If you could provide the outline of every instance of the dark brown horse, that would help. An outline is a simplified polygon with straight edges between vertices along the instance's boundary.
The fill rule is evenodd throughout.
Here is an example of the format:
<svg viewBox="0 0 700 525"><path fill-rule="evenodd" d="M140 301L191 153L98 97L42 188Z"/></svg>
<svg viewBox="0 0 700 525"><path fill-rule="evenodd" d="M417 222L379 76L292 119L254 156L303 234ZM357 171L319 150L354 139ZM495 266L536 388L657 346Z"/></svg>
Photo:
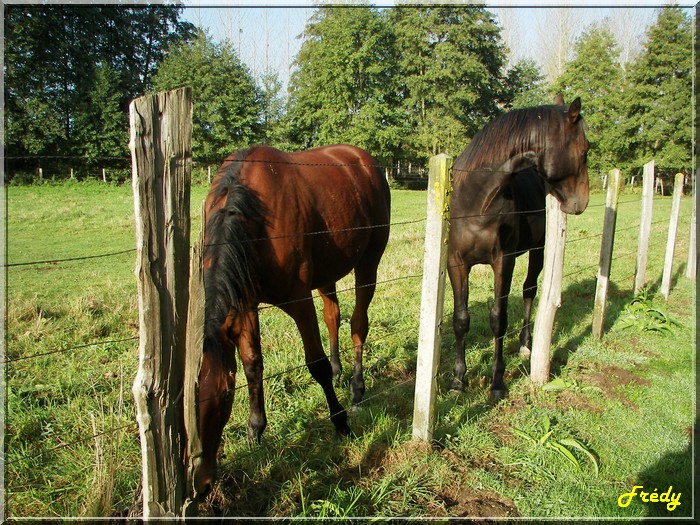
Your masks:
<svg viewBox="0 0 700 525"><path fill-rule="evenodd" d="M505 397L503 342L507 327L507 307L516 256L529 251L529 267L523 288L524 322L520 335L521 349L527 352L531 345L531 308L537 289L537 279L542 268L545 225L544 209L546 191L550 192L559 200L561 211L572 214L580 214L586 209L589 197L587 161L588 143L585 137L580 99L576 98L568 108L560 98L555 104L512 111L500 116L485 126L473 139L453 165L454 176L448 256L448 271L454 295L455 368L452 390L465 389L465 341L470 322L468 306L470 269L477 264L490 264L494 273L494 303L490 313L490 324L494 338L495 353L492 367L491 400L496 401Z"/></svg>
<svg viewBox="0 0 700 525"><path fill-rule="evenodd" d="M248 384L250 407L248 426L249 441L258 441L267 424L263 395L263 362L261 350L258 310L260 302L276 305L294 319L302 338L308 370L324 391L335 428L340 435L351 434L345 410L336 397L332 379L340 374L338 348L339 310L335 283L354 269L356 302L351 321L352 338L354 346L354 371L351 383L352 403L360 403L365 389L362 372L362 350L368 331L368 308L374 294L378 266L389 236L390 196L388 185L376 161L365 151L344 144L294 153L285 153L269 147L258 147L229 156L219 169L206 199L204 255L205 317L204 352L199 381L199 428L203 450L195 465L194 488L200 495L207 492L215 476L217 452L225 424L230 416L235 385L235 351L237 347ZM324 354L312 296L313 289L318 289L323 300L325 322L330 333L331 361Z"/></svg>

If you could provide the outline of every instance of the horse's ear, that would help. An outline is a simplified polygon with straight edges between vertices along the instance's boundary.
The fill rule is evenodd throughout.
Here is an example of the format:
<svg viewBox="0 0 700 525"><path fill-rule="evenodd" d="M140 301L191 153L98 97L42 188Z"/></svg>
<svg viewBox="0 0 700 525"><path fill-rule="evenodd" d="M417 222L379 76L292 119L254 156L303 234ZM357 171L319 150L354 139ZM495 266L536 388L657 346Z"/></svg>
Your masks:
<svg viewBox="0 0 700 525"><path fill-rule="evenodd" d="M562 94L557 94L554 99L554 104L560 106L566 105L565 104L564 98Z"/></svg>
<svg viewBox="0 0 700 525"><path fill-rule="evenodd" d="M567 115L570 122L573 123L577 121L580 115L581 107L581 101L579 96L570 104Z"/></svg>

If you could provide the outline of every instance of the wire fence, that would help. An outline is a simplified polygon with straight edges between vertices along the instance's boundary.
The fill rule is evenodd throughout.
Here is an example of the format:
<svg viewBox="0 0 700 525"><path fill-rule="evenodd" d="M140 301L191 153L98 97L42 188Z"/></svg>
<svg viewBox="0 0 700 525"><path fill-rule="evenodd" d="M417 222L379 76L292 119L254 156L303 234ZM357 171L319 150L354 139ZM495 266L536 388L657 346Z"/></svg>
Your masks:
<svg viewBox="0 0 700 525"><path fill-rule="evenodd" d="M7 467L23 462L33 461L43 456L89 442L101 437L107 437L122 431L135 429L139 427L135 422L125 425L119 425L114 428L68 440L56 446L35 453L18 455L9 450L11 457L4 462ZM85 343L65 348L54 348L31 354L4 359L4 365L11 367L19 362L56 355L85 351L102 346L136 342L139 336L119 338L109 338ZM120 250L58 258L46 258L40 260L4 263L7 278L11 269L67 262L77 262L118 256L136 252L135 248L125 248ZM389 391L411 384L416 379L409 374L408 378L365 397L359 404L361 406L385 395ZM594 276L598 268L598 260L594 263L579 265L563 275L565 279L580 276ZM387 286L400 281L413 280L419 281L422 277L422 272L377 281L368 286ZM310 363L305 363L285 369L273 372L263 377L262 381L267 382L307 367ZM603 233L586 233L567 240L567 244L574 244L601 238ZM425 222L426 218L410 219L383 225L392 228L417 225ZM297 432L286 433L266 443L272 447L279 442L292 439L308 430L302 429ZM365 343L368 348L379 345L396 334L389 332L381 336L372 337ZM488 311L496 298L491 298L468 306L473 311L483 310ZM619 206L639 205L640 201L639 197L620 200ZM449 375L451 363L444 360L438 375ZM315 232L294 234L293 236L319 235L333 233L334 229ZM636 250L620 254L616 253L613 260L622 260L636 254ZM640 228L638 223L616 228L617 233ZM501 338L508 338L518 333L522 327L517 327L507 331ZM354 345L345 347L338 351L342 357L354 351ZM336 294L354 293L355 287L351 286L337 291ZM470 219L482 215L470 215L459 217L452 217L453 221ZM281 306L288 303L259 306L258 311ZM667 220L662 218L653 222L652 226L667 224ZM661 235L655 246L665 246L665 238ZM507 256L519 256L530 250L524 250L507 254ZM274 239L268 238L259 238L248 242L266 242ZM247 389L248 383L236 385L235 390ZM443 315L443 321L448 321L454 312L449 312ZM544 208L526 213L545 213ZM632 274L617 278L623 280L635 276ZM521 293L518 289L503 297ZM315 301L322 297L315 294L311 299ZM683 216L684 223L689 224L689 217ZM605 205L590 205L590 209ZM534 249L542 250L543 246ZM225 392L219 395L229 394ZM513 212L519 214L524 212Z"/></svg>

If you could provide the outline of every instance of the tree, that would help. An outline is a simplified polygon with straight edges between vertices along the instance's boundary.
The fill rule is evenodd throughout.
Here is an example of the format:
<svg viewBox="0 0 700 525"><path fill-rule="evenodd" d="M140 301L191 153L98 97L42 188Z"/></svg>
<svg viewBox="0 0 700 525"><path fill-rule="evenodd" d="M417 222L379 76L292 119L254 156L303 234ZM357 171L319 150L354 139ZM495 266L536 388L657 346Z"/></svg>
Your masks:
<svg viewBox="0 0 700 525"><path fill-rule="evenodd" d="M111 157L119 157L124 155L124 148L129 139L127 114L121 108L121 93L118 87L118 78L116 73L109 64L97 65L93 79L93 86L86 94L76 112L76 140L81 150L75 152L87 157L93 167L104 166L109 163L103 162Z"/></svg>
<svg viewBox="0 0 700 525"><path fill-rule="evenodd" d="M149 85L154 66L163 56L167 47L177 40L188 37L191 26L178 21L180 9L175 7L157 6L132 7L89 5L73 6L59 5L7 5L5 9L5 60L4 67L6 151L7 156L38 155L71 156L102 148L103 137L84 133L79 127L84 127L93 111L99 111L103 118L110 114L116 121L111 125L124 125L128 100L143 93ZM117 97L120 115L111 108L94 109L85 100L113 102ZM104 75L109 75L111 96L98 97L94 89L105 80ZM128 156L128 145L122 142L119 155ZM84 143L88 136L95 143Z"/></svg>
<svg viewBox="0 0 700 525"><path fill-rule="evenodd" d="M678 171L686 173L691 172L692 116L694 109L691 102L693 69L692 58L692 29L690 17L677 6L669 6L660 10L656 22L649 28L644 50L630 67L624 101L625 105L624 135L628 165L637 167L654 158L658 169L674 172Z"/></svg>
<svg viewBox="0 0 700 525"><path fill-rule="evenodd" d="M559 7L544 10L542 17L538 19L537 32L539 39L540 55L548 82L554 82L564 71L565 64L569 60L573 42L576 19L580 16L580 12L570 7Z"/></svg>
<svg viewBox="0 0 700 525"><path fill-rule="evenodd" d="M510 97L513 101L508 106L509 109L518 109L551 103L551 98L546 89L544 76L535 61L531 59L523 59L515 64L508 72L506 80L506 85L510 93Z"/></svg>
<svg viewBox="0 0 700 525"><path fill-rule="evenodd" d="M396 76L397 54L393 35L385 20L376 9L368 7L344 8L321 7L313 15L304 31L305 40L295 60L296 68L290 82L289 117L291 122L293 137L303 148L338 142L347 142L366 149L376 157L386 160L395 157L400 135L406 132L404 116L399 107L394 83Z"/></svg>
<svg viewBox="0 0 700 525"><path fill-rule="evenodd" d="M580 96L584 105L586 121L589 127L587 137L591 145L588 161L589 168L594 172L606 173L611 169L619 166L619 160L622 153L617 139L620 120L618 116L620 111L623 79L623 70L618 60L619 48L612 33L605 24L591 26L581 34L575 43L573 59L566 63L564 70L552 86L552 94L562 93L568 101Z"/></svg>
<svg viewBox="0 0 700 525"><path fill-rule="evenodd" d="M508 102L508 92L504 87L505 48L500 40L500 32L492 14L482 7L467 6L396 8L390 11L389 18L396 34L397 46L401 51L399 62L399 85L404 111L408 114L410 126L414 131L405 138L405 148L413 158L422 159L441 152L458 155L470 138L490 120L499 114Z"/></svg>
<svg viewBox="0 0 700 525"><path fill-rule="evenodd" d="M218 162L235 150L248 147L261 137L261 95L250 72L241 62L230 42L216 44L201 30L196 38L173 49L162 62L153 80L153 90L165 91L184 86L191 86L193 90L193 154L199 159Z"/></svg>

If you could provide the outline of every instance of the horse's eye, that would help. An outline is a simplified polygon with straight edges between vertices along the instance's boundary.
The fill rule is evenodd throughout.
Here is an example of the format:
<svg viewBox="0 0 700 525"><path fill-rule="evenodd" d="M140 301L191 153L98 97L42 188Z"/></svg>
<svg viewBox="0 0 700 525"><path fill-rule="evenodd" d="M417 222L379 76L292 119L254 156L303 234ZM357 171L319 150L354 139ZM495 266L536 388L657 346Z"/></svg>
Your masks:
<svg viewBox="0 0 700 525"><path fill-rule="evenodd" d="M232 399L233 395L233 389L227 389L221 394L221 398L223 402L228 402Z"/></svg>

